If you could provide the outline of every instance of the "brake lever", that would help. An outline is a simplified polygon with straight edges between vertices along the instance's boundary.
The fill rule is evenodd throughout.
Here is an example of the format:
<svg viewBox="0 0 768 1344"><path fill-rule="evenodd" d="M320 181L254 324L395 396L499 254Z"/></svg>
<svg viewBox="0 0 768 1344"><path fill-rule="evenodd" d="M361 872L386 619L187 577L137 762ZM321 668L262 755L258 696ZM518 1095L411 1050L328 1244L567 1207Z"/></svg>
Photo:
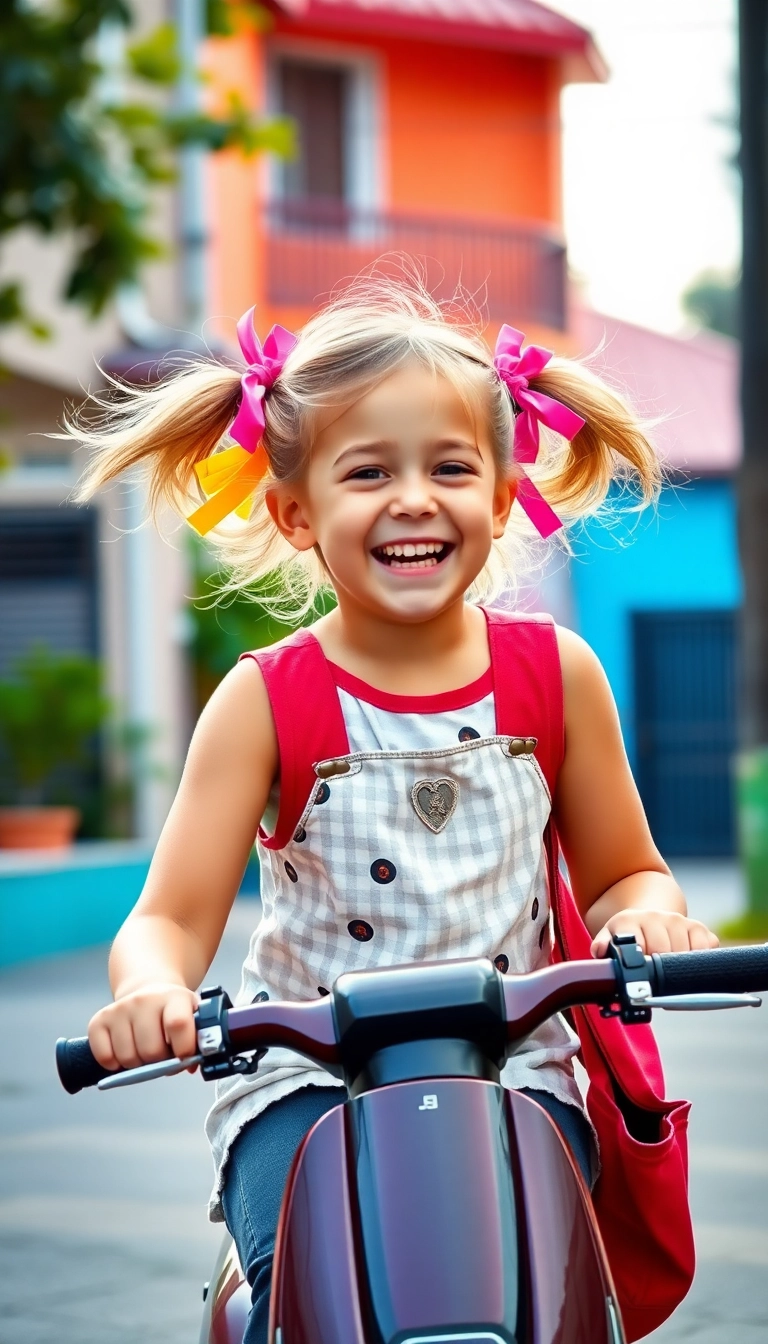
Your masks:
<svg viewBox="0 0 768 1344"><path fill-rule="evenodd" d="M109 1077L101 1080L97 1085L99 1090L109 1090L153 1080L160 1077L176 1075L188 1069L202 1065L201 1074L207 1080L234 1075L248 1075L256 1072L261 1059L266 1053L265 1049L255 1051L250 1057L243 1055L227 1056L220 1060L212 1061L201 1054L194 1055L180 1059L176 1058L117 1072Z"/></svg>
<svg viewBox="0 0 768 1344"><path fill-rule="evenodd" d="M658 1008L671 1011L705 1011L734 1008L751 1007L756 1008L762 1006L762 997L752 994L708 993L710 994L698 994L652 997L645 999L645 1004L651 1008Z"/></svg>
<svg viewBox="0 0 768 1344"><path fill-rule="evenodd" d="M117 1072L99 1082L98 1089L102 1091L140 1083L164 1076L172 1076L203 1063L203 1055L197 1054L182 1059L174 1058L140 1066L135 1068Z"/></svg>

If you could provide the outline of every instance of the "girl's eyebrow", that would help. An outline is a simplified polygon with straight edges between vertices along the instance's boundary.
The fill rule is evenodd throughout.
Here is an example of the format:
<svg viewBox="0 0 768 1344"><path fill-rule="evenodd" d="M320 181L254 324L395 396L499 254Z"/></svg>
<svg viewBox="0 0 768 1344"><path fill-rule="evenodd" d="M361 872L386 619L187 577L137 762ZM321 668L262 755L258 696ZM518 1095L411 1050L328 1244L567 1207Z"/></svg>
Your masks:
<svg viewBox="0 0 768 1344"><path fill-rule="evenodd" d="M392 451L396 446L389 440L374 440L351 445L340 453L334 462L334 467L341 465L348 458L358 454L363 454L378 451ZM456 449L473 453L483 462L483 457L477 445L467 440L456 438L448 438L444 440L439 440L430 446L435 451L448 451Z"/></svg>
<svg viewBox="0 0 768 1344"><path fill-rule="evenodd" d="M342 464L347 458L358 454L380 450L391 450L393 446L390 441L382 440L374 440L355 444L342 451L334 462L334 467Z"/></svg>

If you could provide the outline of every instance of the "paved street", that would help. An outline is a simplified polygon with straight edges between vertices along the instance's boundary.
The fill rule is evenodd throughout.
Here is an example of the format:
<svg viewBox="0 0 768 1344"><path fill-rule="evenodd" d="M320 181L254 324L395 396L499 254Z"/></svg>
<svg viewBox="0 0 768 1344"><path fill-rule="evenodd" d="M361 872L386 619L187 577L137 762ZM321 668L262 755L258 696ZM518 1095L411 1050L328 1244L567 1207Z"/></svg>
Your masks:
<svg viewBox="0 0 768 1344"><path fill-rule="evenodd" d="M89 1016L107 995L104 949L14 969L0 977L0 1344L196 1344L203 1286L221 1234L204 1221L211 1162L201 1128L209 1091L197 1078L187 1076L106 1095L89 1092L70 1099L57 1085L51 1049L56 1035L80 1035ZM650 1337L654 1344L721 1344L725 1336L741 1344L765 1344L768 1324L768 1006L763 1010L704 1015L656 1015L671 1093L694 1098L691 1141L692 1195L699 1250L699 1270L693 1291L670 1323ZM679 866L693 912L710 921L725 918L740 907L739 883L730 865ZM211 977L234 989L247 936L255 917L255 902L239 901Z"/></svg>

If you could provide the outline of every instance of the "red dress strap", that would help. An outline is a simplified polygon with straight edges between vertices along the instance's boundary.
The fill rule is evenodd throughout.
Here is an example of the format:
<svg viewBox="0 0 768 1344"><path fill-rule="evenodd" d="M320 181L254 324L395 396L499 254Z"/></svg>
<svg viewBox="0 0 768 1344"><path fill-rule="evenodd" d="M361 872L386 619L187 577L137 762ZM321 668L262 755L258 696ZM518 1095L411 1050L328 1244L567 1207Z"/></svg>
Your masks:
<svg viewBox="0 0 768 1344"><path fill-rule="evenodd" d="M550 616L521 614L490 608L485 610L493 671L497 733L514 736L535 736L538 740L535 755L553 797L559 770L564 756L563 682L555 626Z"/></svg>
<svg viewBox="0 0 768 1344"><path fill-rule="evenodd" d="M316 779L313 767L317 761L348 753L349 745L338 695L327 660L315 636L309 630L300 630L275 646L243 654L243 658L253 658L258 664L264 678L276 729L280 763L280 806L274 834L270 837L260 830L260 840L269 849L281 849L290 841Z"/></svg>

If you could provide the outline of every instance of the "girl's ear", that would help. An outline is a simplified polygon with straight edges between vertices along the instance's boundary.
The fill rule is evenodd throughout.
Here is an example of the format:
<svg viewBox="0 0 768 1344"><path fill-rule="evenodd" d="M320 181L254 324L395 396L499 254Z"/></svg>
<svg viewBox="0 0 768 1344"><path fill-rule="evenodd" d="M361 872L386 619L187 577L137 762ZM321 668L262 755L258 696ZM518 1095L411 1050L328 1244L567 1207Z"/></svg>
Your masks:
<svg viewBox="0 0 768 1344"><path fill-rule="evenodd" d="M493 501L493 538L498 539L503 535L508 521L512 505L516 497L517 491L517 482L501 478L496 483Z"/></svg>
<svg viewBox="0 0 768 1344"><path fill-rule="evenodd" d="M291 493L290 488L283 484L269 487L265 495L265 505L275 525L283 537L298 551L311 550L316 544L317 538L304 512L301 502Z"/></svg>

